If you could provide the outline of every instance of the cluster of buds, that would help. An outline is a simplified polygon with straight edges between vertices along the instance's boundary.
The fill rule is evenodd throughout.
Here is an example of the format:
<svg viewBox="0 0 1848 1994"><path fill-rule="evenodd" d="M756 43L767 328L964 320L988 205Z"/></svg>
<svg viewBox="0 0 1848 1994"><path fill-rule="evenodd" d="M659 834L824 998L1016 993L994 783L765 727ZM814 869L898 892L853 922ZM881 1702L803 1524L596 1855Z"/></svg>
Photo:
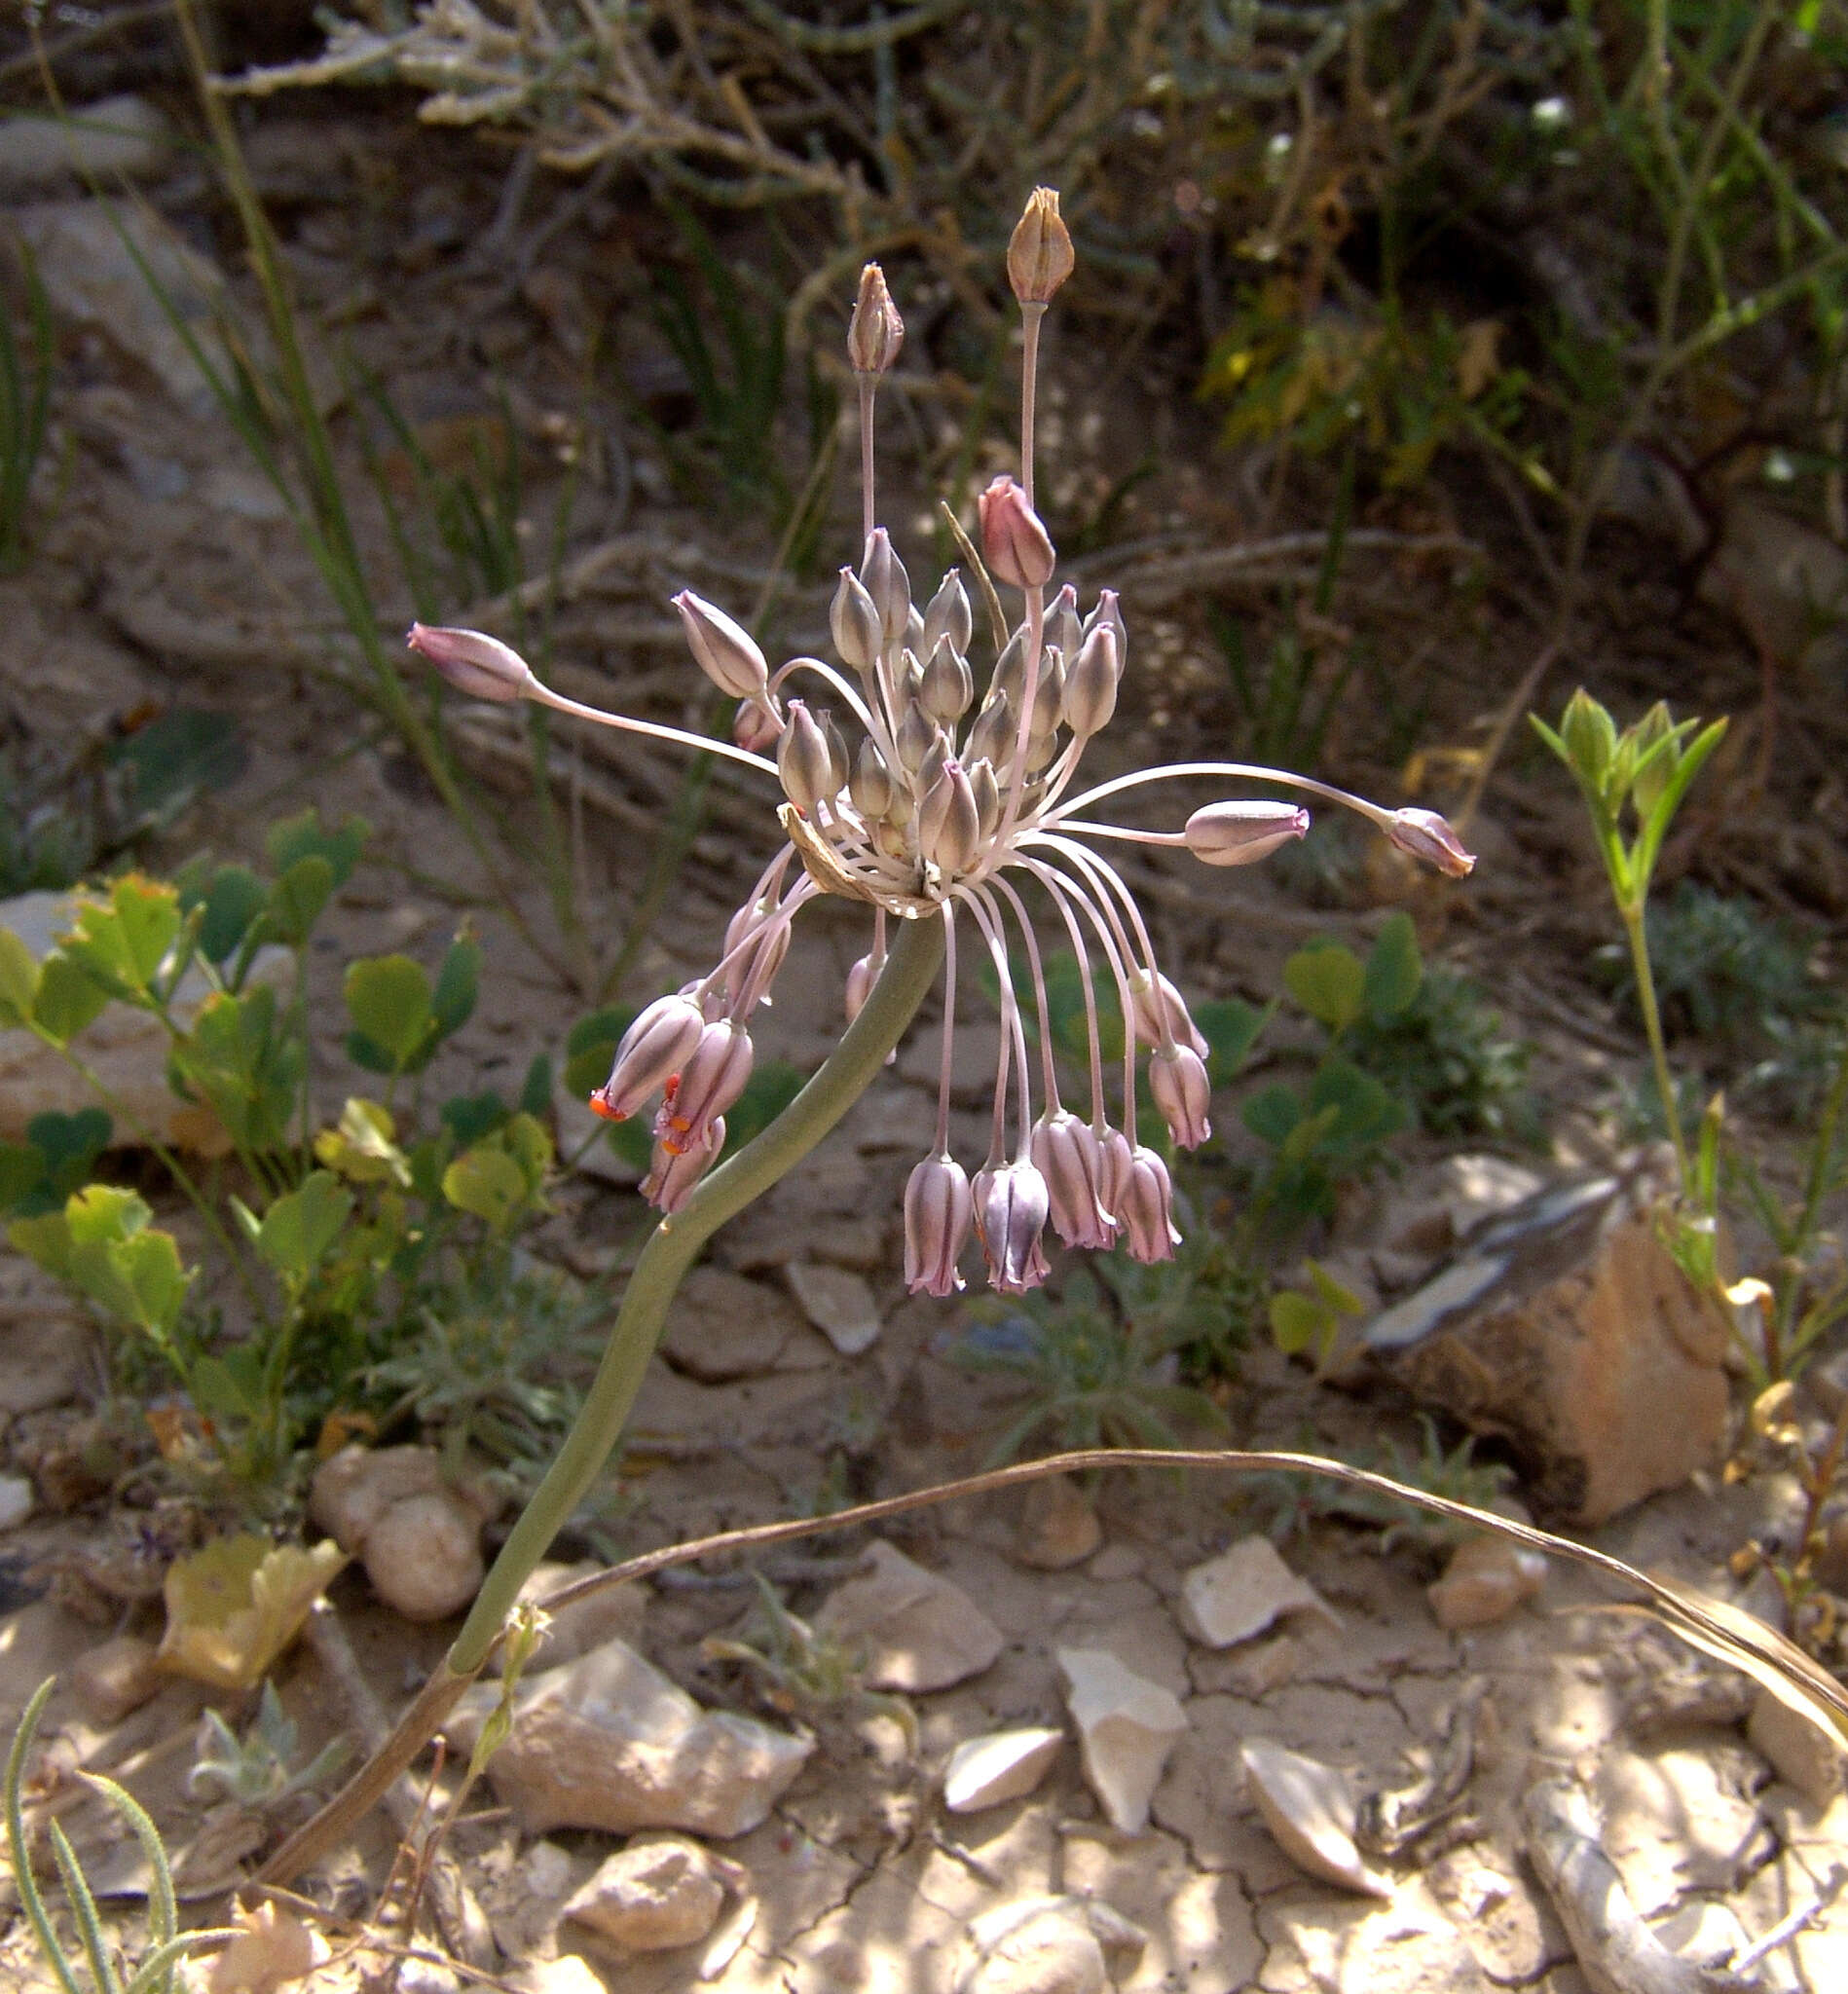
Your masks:
<svg viewBox="0 0 1848 1994"><path fill-rule="evenodd" d="M1193 1149L1210 1134L1206 1044L1158 959L1134 895L1095 843L1109 838L1183 847L1207 866L1251 865L1307 831L1309 812L1294 802L1233 799L1205 804L1174 831L1108 824L1089 814L1111 794L1174 779L1247 781L1308 794L1357 810L1401 849L1456 877L1474 864L1439 816L1420 809L1389 810L1291 772L1241 764L1192 761L1133 772L1073 794L1083 755L1113 717L1129 653L1128 632L1114 591L1084 604L1070 584L1054 589L1056 552L1032 501L1034 411L1040 319L1074 260L1055 194L1037 190L1015 235L1007 264L1023 317L1022 478L997 477L979 498L979 584L993 626L993 659L978 691L975 608L959 569L948 570L921 606L874 507L872 418L877 383L899 354L904 327L877 265L864 271L847 342L860 389L864 547L859 566L841 569L829 616L834 659L795 656L773 671L754 636L721 609L687 591L674 598L694 659L716 687L738 702L729 744L582 707L545 688L507 646L477 633L414 628L411 643L465 692L526 700L726 755L778 781L783 842L730 924L721 959L705 977L647 1007L625 1036L593 1109L620 1121L659 1096L647 1195L666 1213L680 1208L724 1143L724 1117L751 1074L750 1015L770 992L801 905L827 893L871 908L871 945L846 977L845 1011L855 1016L883 968L889 920L943 922L946 960L937 1140L905 1191L906 1278L913 1290L951 1294L973 1233L996 1289L1017 1294L1046 1278L1046 1229L1070 1247L1125 1246L1139 1261L1166 1259L1178 1242L1167 1165L1137 1134L1137 1063L1146 1050L1148 1091L1174 1144ZM972 1178L949 1151L949 1103L960 921L997 971L1001 1026L989 1150ZM1089 1042L1088 1114L1066 1107L1060 1093L1038 931L1028 897L1055 920L1079 964ZM1107 1087L1091 966L1097 964L1127 1021L1120 1085ZM1033 1003L1041 1056L1037 1104L1023 1004ZM996 587L1019 592L1020 611L1010 630Z"/></svg>

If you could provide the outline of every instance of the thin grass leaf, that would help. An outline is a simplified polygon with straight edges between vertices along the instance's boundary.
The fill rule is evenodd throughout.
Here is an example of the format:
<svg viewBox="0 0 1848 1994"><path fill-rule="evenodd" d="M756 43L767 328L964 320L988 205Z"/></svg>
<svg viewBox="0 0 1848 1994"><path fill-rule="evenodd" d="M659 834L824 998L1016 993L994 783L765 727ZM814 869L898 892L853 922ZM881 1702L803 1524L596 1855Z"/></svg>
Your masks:
<svg viewBox="0 0 1848 1994"><path fill-rule="evenodd" d="M152 1881L148 1895L149 1914L153 1937L157 1944L166 1944L177 1933L177 1909L170 1865L162 1838L151 1817L135 1798L118 1783L101 1775L79 1773L84 1783L102 1797L129 1824L149 1863Z"/></svg>
<svg viewBox="0 0 1848 1994"><path fill-rule="evenodd" d="M124 1994L110 1956L95 1902L73 1850L61 1827L54 1821L50 1828L50 1843L79 1928L98 1994Z"/></svg>
<svg viewBox="0 0 1848 1994"><path fill-rule="evenodd" d="M241 1928L207 1928L191 1930L166 1940L147 1954L127 1985L125 1994L162 1994L162 1990L170 1988L173 1968L196 1951L205 1946L227 1944L242 1936Z"/></svg>
<svg viewBox="0 0 1848 1994"><path fill-rule="evenodd" d="M5 1768L5 1803L8 1851L12 1870L22 1905L43 1952L65 1994L84 1994L48 1915L35 1876L24 1828L21 1798L25 1759L35 1736L40 1717L55 1684L55 1678L48 1678L31 1698L15 1733Z"/></svg>

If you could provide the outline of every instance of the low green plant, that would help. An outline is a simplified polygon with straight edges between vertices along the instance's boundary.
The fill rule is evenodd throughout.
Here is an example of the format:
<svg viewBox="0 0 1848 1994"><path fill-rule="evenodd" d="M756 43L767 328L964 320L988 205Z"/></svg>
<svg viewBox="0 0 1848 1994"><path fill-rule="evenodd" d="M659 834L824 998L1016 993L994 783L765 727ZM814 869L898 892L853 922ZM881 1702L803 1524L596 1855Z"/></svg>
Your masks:
<svg viewBox="0 0 1848 1994"><path fill-rule="evenodd" d="M272 1680L264 1679L257 1711L241 1739L215 1709L206 1708L202 1717L202 1743L186 1781L188 1794L205 1800L230 1800L251 1812L268 1813L283 1807L296 1796L321 1787L347 1757L351 1748L346 1738L334 1739L303 1766L294 1766L299 1747L299 1729L285 1712Z"/></svg>
<svg viewBox="0 0 1848 1994"><path fill-rule="evenodd" d="M20 243L17 249L23 281L27 333L21 342L8 301L0 297L0 573L17 572L23 565L28 548L28 527L34 515L31 486L47 440L55 359L55 342L48 297L30 250Z"/></svg>
<svg viewBox="0 0 1848 1994"><path fill-rule="evenodd" d="M138 1844L149 1866L148 1946L130 1973L103 1930L94 1895L61 1826L54 1819L47 1829L53 1857L76 1925L87 1987L77 1959L55 1927L38 1884L25 1823L23 1799L27 1758L56 1679L48 1679L29 1700L14 1735L5 1769L6 1840L11 1873L29 1926L62 1994L172 1994L175 1967L198 1951L238 1938L238 1929L202 1929L180 1934L170 1863L157 1828L141 1805L117 1782L82 1771L75 1776L118 1815Z"/></svg>
<svg viewBox="0 0 1848 1994"><path fill-rule="evenodd" d="M1275 1345L1285 1356L1309 1354L1320 1373L1334 1352L1344 1323L1355 1320L1365 1312L1362 1300L1312 1258L1304 1263L1309 1284L1304 1288L1280 1288L1270 1298L1269 1318Z"/></svg>
<svg viewBox="0 0 1848 1994"><path fill-rule="evenodd" d="M1132 1308L1125 1308L1115 1283L1103 1284L1082 1267L1068 1274L1056 1299L1038 1289L1014 1299L983 1298L970 1305L973 1324L951 1348L952 1360L973 1371L1005 1374L1020 1381L1027 1402L1010 1421L985 1459L988 1466L1014 1459L1035 1437L1046 1436L1060 1450L1115 1446L1181 1447L1176 1422L1226 1429L1224 1413L1202 1391L1179 1382L1178 1350L1199 1333L1190 1316L1192 1300L1149 1306L1147 1287L1135 1277L1122 1277ZM1091 1264L1101 1272L1106 1260L1098 1255Z"/></svg>

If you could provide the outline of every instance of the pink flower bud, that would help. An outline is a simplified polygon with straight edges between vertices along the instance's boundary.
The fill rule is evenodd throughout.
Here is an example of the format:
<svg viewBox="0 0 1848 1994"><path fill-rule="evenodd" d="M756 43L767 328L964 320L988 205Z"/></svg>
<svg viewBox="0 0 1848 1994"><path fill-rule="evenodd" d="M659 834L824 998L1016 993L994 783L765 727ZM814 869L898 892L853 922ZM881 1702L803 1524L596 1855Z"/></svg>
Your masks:
<svg viewBox="0 0 1848 1994"><path fill-rule="evenodd" d="M1051 579L1056 556L1044 525L1028 503L1023 489L1013 479L1005 476L994 479L979 497L979 520L984 560L995 580L1025 589L1042 587Z"/></svg>
<svg viewBox="0 0 1848 1994"><path fill-rule="evenodd" d="M1069 1247L1107 1248L1114 1237L1114 1219L1100 1190L1104 1163L1100 1142L1088 1125L1064 1109L1045 1114L1031 1131L1032 1159L1047 1182L1051 1221L1060 1239Z"/></svg>
<svg viewBox="0 0 1848 1994"><path fill-rule="evenodd" d="M763 698L766 694L767 667L763 654L752 635L726 613L685 589L671 599L681 617L688 646L697 664L716 686L730 697L747 700Z"/></svg>
<svg viewBox="0 0 1848 1994"><path fill-rule="evenodd" d="M843 1005L846 1021L850 1024L857 1018L869 995L883 965L869 953L855 961L847 974L844 986Z"/></svg>
<svg viewBox="0 0 1848 1994"><path fill-rule="evenodd" d="M1099 1166L1098 1181L1099 1199L1112 1220L1113 1237L1123 1230L1121 1211L1127 1193L1132 1164L1132 1150L1127 1138L1121 1130L1106 1126L1098 1139Z"/></svg>
<svg viewBox="0 0 1848 1994"><path fill-rule="evenodd" d="M884 649L883 618L869 592L850 568L842 568L830 612L831 630L837 654L851 669L869 671Z"/></svg>
<svg viewBox="0 0 1848 1994"><path fill-rule="evenodd" d="M1469 875L1476 862L1474 855L1465 850L1447 822L1438 812L1417 807L1403 807L1391 813L1384 829L1388 839L1394 846L1450 877L1459 878Z"/></svg>
<svg viewBox="0 0 1848 1994"><path fill-rule="evenodd" d="M782 719L769 702L753 699L741 702L734 713L731 731L734 744L753 753L767 755L774 750L783 730Z"/></svg>
<svg viewBox="0 0 1848 1994"><path fill-rule="evenodd" d="M1051 1204L1045 1178L1031 1163L1016 1162L979 1170L972 1188L975 1225L986 1258L990 1284L1001 1293L1018 1294L1042 1284L1049 1271L1041 1239Z"/></svg>
<svg viewBox="0 0 1848 1994"><path fill-rule="evenodd" d="M1195 1149L1210 1135L1210 1085L1203 1061L1191 1048L1178 1044L1154 1052L1147 1068L1151 1093L1175 1141L1183 1148Z"/></svg>
<svg viewBox="0 0 1848 1994"><path fill-rule="evenodd" d="M644 1199L667 1216L680 1212L723 1147L727 1130L724 1118L719 1116L710 1124L703 1141L692 1148L679 1152L658 1141L652 1154L650 1169L639 1188Z"/></svg>
<svg viewBox="0 0 1848 1994"><path fill-rule="evenodd" d="M910 1291L945 1297L964 1287L956 1266L969 1237L974 1212L970 1184L962 1167L945 1153L920 1161L909 1176L905 1195L905 1278Z"/></svg>
<svg viewBox="0 0 1848 1994"><path fill-rule="evenodd" d="M1124 1194L1117 1206L1117 1216L1131 1257L1144 1265L1171 1259L1181 1237L1171 1221L1172 1194L1168 1172L1159 1154L1139 1144L1131 1154L1129 1172Z"/></svg>
<svg viewBox="0 0 1848 1994"><path fill-rule="evenodd" d="M615 1122L626 1120L685 1064L699 1043L706 1026L698 1005L684 994L659 997L638 1015L620 1040L608 1082L590 1095L589 1106L602 1118Z"/></svg>
<svg viewBox="0 0 1848 1994"><path fill-rule="evenodd" d="M904 337L904 325L877 262L864 266L848 330L847 345L851 363L856 373L878 376L888 371L898 358Z"/></svg>
<svg viewBox="0 0 1848 1994"><path fill-rule="evenodd" d="M753 1009L763 1000L791 946L793 922L776 918L776 903L754 903L740 908L731 918L725 935L724 955L729 958L724 973L725 991L734 1009L742 1007L749 993Z"/></svg>
<svg viewBox="0 0 1848 1994"><path fill-rule="evenodd" d="M825 732L802 700L790 701L786 725L778 744L777 760L779 774L786 795L805 817L813 815L820 800L832 800L839 787L832 784L832 753Z"/></svg>
<svg viewBox="0 0 1848 1994"><path fill-rule="evenodd" d="M1220 868L1257 863L1288 841L1304 837L1311 821L1307 809L1276 801L1224 801L1196 811L1188 820L1183 833L1189 852L1205 864Z"/></svg>
<svg viewBox="0 0 1848 1994"><path fill-rule="evenodd" d="M1139 979L1131 980L1135 1035L1139 1043L1158 1047L1168 1036L1187 1046L1202 1060L1209 1054L1209 1045L1195 1023L1180 992L1165 976L1158 974L1153 989ZM1164 1013L1167 1023L1166 1034L1161 1029Z"/></svg>
<svg viewBox="0 0 1848 1994"><path fill-rule="evenodd" d="M969 867L980 846L979 814L970 779L958 760L946 759L940 773L919 800L917 831L919 853L935 865L945 877L955 877Z"/></svg>
<svg viewBox="0 0 1848 1994"><path fill-rule="evenodd" d="M470 697L498 703L513 703L525 697L535 683L531 670L517 652L503 643L484 633L455 628L434 628L414 621L407 638L408 646L428 660L448 683Z"/></svg>
<svg viewBox="0 0 1848 1994"><path fill-rule="evenodd" d="M748 1029L728 1017L705 1026L698 1042L676 1080L668 1089L654 1125L654 1136L671 1155L679 1155L703 1144L713 1124L737 1100L749 1080L755 1056Z"/></svg>

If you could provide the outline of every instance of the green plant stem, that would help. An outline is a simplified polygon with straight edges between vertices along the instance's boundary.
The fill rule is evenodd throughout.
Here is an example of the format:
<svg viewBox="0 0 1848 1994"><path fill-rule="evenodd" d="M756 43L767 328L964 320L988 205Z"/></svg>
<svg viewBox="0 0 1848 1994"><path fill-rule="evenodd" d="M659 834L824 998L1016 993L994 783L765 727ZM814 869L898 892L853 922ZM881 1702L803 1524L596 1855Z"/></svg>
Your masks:
<svg viewBox="0 0 1848 1994"><path fill-rule="evenodd" d="M573 1428L503 1545L445 1660L386 1742L329 1805L277 1852L260 1880L281 1883L300 1871L375 1804L425 1745L486 1661L526 1580L604 1466L622 1430L680 1283L712 1232L786 1174L833 1127L880 1070L938 976L943 953L942 922L930 919L904 923L877 984L835 1051L780 1117L696 1189L681 1212L658 1222L639 1257L600 1365Z"/></svg>
<svg viewBox="0 0 1848 1994"><path fill-rule="evenodd" d="M1669 1065L1650 962L1643 905L1620 905L1619 909L1630 946L1639 1003L1650 1051L1656 1087L1661 1100L1666 1125L1675 1151L1680 1189L1685 1194L1694 1180L1679 1111L1679 1105Z"/></svg>

